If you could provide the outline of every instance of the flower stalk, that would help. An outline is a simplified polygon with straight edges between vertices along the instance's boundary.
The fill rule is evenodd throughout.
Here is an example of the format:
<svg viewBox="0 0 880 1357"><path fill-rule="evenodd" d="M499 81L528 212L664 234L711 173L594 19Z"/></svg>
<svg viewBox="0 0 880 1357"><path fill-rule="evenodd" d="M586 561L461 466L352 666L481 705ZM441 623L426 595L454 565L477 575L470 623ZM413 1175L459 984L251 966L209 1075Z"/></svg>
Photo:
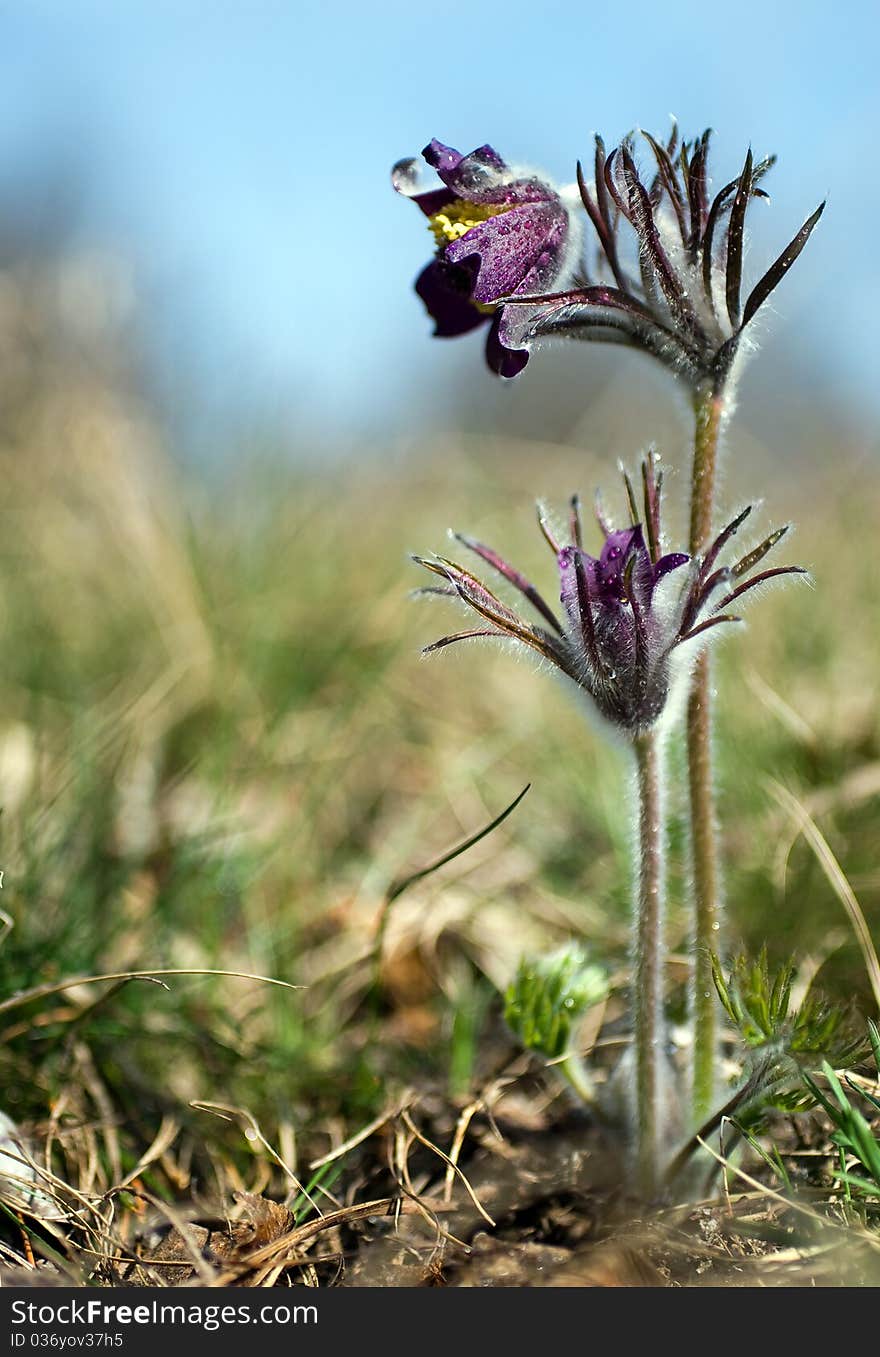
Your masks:
<svg viewBox="0 0 880 1357"><path fill-rule="evenodd" d="M695 430L691 489L689 549L691 555L698 555L707 544L712 534L714 502L719 447L725 412L725 390L723 385L708 382L698 388L694 396Z"/></svg>
<svg viewBox="0 0 880 1357"><path fill-rule="evenodd" d="M712 762L712 716L711 655L705 650L696 661L687 710L687 747L692 885L694 917L694 959L691 1006L693 1026L692 1098L694 1124L701 1124L714 1104L716 1052L716 1009L710 960L720 931L719 909L719 873ZM695 430L691 491L689 551L698 556L711 537L719 445L725 410L724 392L713 382L697 390L694 398Z"/></svg>
<svg viewBox="0 0 880 1357"><path fill-rule="evenodd" d="M635 930L634 1010L636 1121L636 1165L639 1190L647 1201L656 1196L663 1138L662 1109L664 1103L662 1092L664 1049L663 992L664 972L663 924L664 918L664 825L662 801L661 737L652 729L637 736L633 742L637 785L637 888Z"/></svg>

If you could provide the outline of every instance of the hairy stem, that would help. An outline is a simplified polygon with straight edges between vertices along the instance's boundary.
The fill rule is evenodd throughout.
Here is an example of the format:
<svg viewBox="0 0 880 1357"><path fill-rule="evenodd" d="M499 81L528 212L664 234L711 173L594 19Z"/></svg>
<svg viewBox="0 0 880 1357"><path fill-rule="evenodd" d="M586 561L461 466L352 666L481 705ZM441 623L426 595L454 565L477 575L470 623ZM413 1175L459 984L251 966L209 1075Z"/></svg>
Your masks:
<svg viewBox="0 0 880 1357"><path fill-rule="evenodd" d="M687 712L687 735L694 915L694 962L692 1009L694 1027L692 1093L694 1123L704 1121L714 1103L716 1050L716 1010L711 970L711 952L716 949L719 926L719 875L712 767L712 717L711 660L705 651L696 664ZM689 551L694 556L704 550L712 534L714 497L719 443L724 413L724 395L718 389L709 386L696 394L694 405L696 420L692 477Z"/></svg>
<svg viewBox="0 0 880 1357"><path fill-rule="evenodd" d="M635 929L636 947L634 983L634 1016L636 1083L636 1153L638 1184L643 1195L650 1200L656 1193L660 1163L663 1042L663 909L664 879L661 751L657 735L649 730L634 740L638 795L638 872Z"/></svg>
<svg viewBox="0 0 880 1357"><path fill-rule="evenodd" d="M689 546L691 554L699 553L706 545L712 535L718 451L725 406L724 392L711 385L698 390L694 398L695 424L694 453L692 467Z"/></svg>

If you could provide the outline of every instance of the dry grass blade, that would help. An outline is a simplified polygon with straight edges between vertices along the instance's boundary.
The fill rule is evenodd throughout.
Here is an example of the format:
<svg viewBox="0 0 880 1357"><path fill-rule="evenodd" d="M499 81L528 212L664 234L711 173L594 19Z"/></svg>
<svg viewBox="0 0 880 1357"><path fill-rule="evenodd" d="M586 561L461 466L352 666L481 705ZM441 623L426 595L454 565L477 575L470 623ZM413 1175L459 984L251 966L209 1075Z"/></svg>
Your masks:
<svg viewBox="0 0 880 1357"><path fill-rule="evenodd" d="M416 1140L424 1146L432 1151L449 1167L453 1170L460 1179L475 1208L493 1229L496 1223L480 1203L467 1178L459 1166L435 1144L428 1139L421 1133L412 1120L408 1110L403 1110L402 1119L409 1130Z"/></svg>
<svg viewBox="0 0 880 1357"><path fill-rule="evenodd" d="M815 855L833 891L847 912L860 947L876 1004L880 1011L880 961L860 905L841 867L826 840L812 818L799 800L783 786L771 779L768 784L777 801L791 813L804 837Z"/></svg>
<svg viewBox="0 0 880 1357"><path fill-rule="evenodd" d="M310 1162L309 1167L313 1171L321 1168L344 1156L400 1115L411 1100L412 1095L407 1094L399 1103L381 1114L333 1150L325 1155Z"/></svg>
<svg viewBox="0 0 880 1357"><path fill-rule="evenodd" d="M293 990L300 990L306 987L274 978L240 971L203 968L173 968L73 977L62 981L33 987L0 1002L0 1013L10 1011L30 1001L47 997L81 985L105 982L116 982L140 979L158 984L163 984L159 977L184 976L209 976L245 979Z"/></svg>
<svg viewBox="0 0 880 1357"><path fill-rule="evenodd" d="M482 1096L465 1107L458 1118L449 1155L444 1184L444 1202L451 1202L455 1177L458 1170L458 1162L468 1129L473 1118L485 1106Z"/></svg>

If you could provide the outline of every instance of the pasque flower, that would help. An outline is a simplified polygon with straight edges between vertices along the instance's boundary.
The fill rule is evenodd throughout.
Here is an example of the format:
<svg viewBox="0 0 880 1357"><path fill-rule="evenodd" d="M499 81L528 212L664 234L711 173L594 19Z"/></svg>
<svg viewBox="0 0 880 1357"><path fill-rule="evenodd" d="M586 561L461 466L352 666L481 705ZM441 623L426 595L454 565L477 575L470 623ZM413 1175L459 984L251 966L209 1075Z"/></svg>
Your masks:
<svg viewBox="0 0 880 1357"><path fill-rule="evenodd" d="M456 533L457 540L492 568L524 597L542 621L526 621L471 572L443 556L413 558L445 582L427 591L456 598L478 615L484 625L445 636L425 648L428 653L469 638L509 639L531 648L587 694L600 714L632 739L652 727L665 711L680 652L695 652L699 638L720 625L742 620L727 610L752 588L776 576L804 572L797 566L782 566L751 573L787 531L787 526L776 530L732 565L718 565L719 557L752 511L749 505L716 538L700 557L663 552L660 514L662 475L657 475L653 456L642 463L643 509L640 522L632 481L624 476L632 524L622 529L611 528L599 510L597 514L604 541L597 558L583 549L581 516L577 499L572 500L568 542L561 544L540 507L539 524L557 562L561 611L558 616L534 585L486 544Z"/></svg>
<svg viewBox="0 0 880 1357"><path fill-rule="evenodd" d="M577 172L581 198L599 244L595 263L585 261L584 285L518 297L504 308L506 344L515 350L526 349L543 335L622 342L650 353L698 388L722 389L739 349L744 331L802 251L824 208L822 203L742 301L744 231L747 212L753 198L767 196L759 184L776 158L755 162L749 149L741 174L710 196L708 170L710 131L679 147L676 128L666 146L642 132L656 171L643 178L634 159L635 140L631 135L607 156L601 137L595 137L594 183L589 184L579 163ZM631 244L636 245L636 258L630 264Z"/></svg>
<svg viewBox="0 0 880 1357"><path fill-rule="evenodd" d="M522 293L542 293L570 285L580 256L581 221L573 210L577 202L577 189L565 196L541 175L509 167L491 146L485 145L464 156L434 139L421 154L440 179L440 186L424 188L418 159L400 160L391 173L395 189L415 201L427 218L436 244L435 258L422 270L414 286L435 322L436 336L455 337L488 323L487 361L501 376L515 376L529 359L527 347L511 348L507 334L508 311L498 305L499 298ZM536 308L519 308L516 315L517 331Z"/></svg>

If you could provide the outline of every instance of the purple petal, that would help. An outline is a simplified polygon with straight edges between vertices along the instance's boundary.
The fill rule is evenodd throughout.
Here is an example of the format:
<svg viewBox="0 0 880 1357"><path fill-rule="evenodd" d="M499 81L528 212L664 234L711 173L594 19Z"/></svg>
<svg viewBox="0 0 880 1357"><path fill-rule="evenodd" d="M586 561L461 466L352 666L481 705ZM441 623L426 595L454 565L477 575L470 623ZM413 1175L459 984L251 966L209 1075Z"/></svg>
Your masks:
<svg viewBox="0 0 880 1357"><path fill-rule="evenodd" d="M562 579L562 604L572 623L580 616L577 594L576 558L580 558L592 601L601 608L616 607L625 597L623 586L623 574L631 555L636 554L633 572L633 585L638 593L638 600L645 607L649 604L653 586L653 572L640 523L633 528L618 528L608 534L598 560L575 547L564 547L560 553L560 571Z"/></svg>
<svg viewBox="0 0 880 1357"><path fill-rule="evenodd" d="M617 605L626 598L642 611L649 610L656 582L660 577L655 571L662 566L661 575L689 558L668 557L654 566L645 542L642 525L636 524L630 528L608 532L596 569L596 600L607 607ZM629 571L629 583L627 587L626 576Z"/></svg>
<svg viewBox="0 0 880 1357"><path fill-rule="evenodd" d="M434 137L429 144L422 150L422 155L426 162L441 175L452 173L458 168L464 156L453 148L446 146Z"/></svg>
<svg viewBox="0 0 880 1357"><path fill-rule="evenodd" d="M479 259L473 293L477 301L489 303L520 290L540 289L544 279L552 279L559 271L557 262L567 234L567 218L562 208L548 202L524 204L490 218L476 226L446 247L445 258L454 265L472 257Z"/></svg>
<svg viewBox="0 0 880 1357"><path fill-rule="evenodd" d="M629 528L610 532L602 548L595 572L596 590L599 600L603 602L618 601L624 597L623 582L623 574L630 555L634 551L648 559L640 524ZM641 585L645 581L638 581Z"/></svg>
<svg viewBox="0 0 880 1357"><path fill-rule="evenodd" d="M483 145L465 156L434 139L422 152L426 162L434 168L445 185L457 196L471 202L498 201L498 199L486 199L485 194L497 192L499 186L509 175L508 167L491 146Z"/></svg>
<svg viewBox="0 0 880 1357"><path fill-rule="evenodd" d="M442 181L456 196L468 202L480 204L518 204L548 202L559 203L558 195L552 185L534 175L515 179L512 171L490 145L483 145L465 156L435 140L423 152L425 159L437 172Z"/></svg>
<svg viewBox="0 0 880 1357"><path fill-rule="evenodd" d="M487 317L473 304L470 294L470 277L465 269L451 267L442 260L433 260L420 274L415 284L415 289L435 323L434 335L440 337L453 337L467 333L485 323Z"/></svg>
<svg viewBox="0 0 880 1357"><path fill-rule="evenodd" d="M624 529L613 530L609 533L605 543L602 548L599 560L603 570L610 567L612 562L618 562L618 558L625 558L631 548L641 536L641 529L639 525L634 525Z"/></svg>
<svg viewBox="0 0 880 1357"><path fill-rule="evenodd" d="M668 554L660 558L653 568L653 582L654 586L666 575L683 565L687 564L690 558L687 554L678 552Z"/></svg>
<svg viewBox="0 0 880 1357"><path fill-rule="evenodd" d="M449 190L445 186L418 194L411 195L411 200L416 203L425 216L430 218L447 208L454 200Z"/></svg>

